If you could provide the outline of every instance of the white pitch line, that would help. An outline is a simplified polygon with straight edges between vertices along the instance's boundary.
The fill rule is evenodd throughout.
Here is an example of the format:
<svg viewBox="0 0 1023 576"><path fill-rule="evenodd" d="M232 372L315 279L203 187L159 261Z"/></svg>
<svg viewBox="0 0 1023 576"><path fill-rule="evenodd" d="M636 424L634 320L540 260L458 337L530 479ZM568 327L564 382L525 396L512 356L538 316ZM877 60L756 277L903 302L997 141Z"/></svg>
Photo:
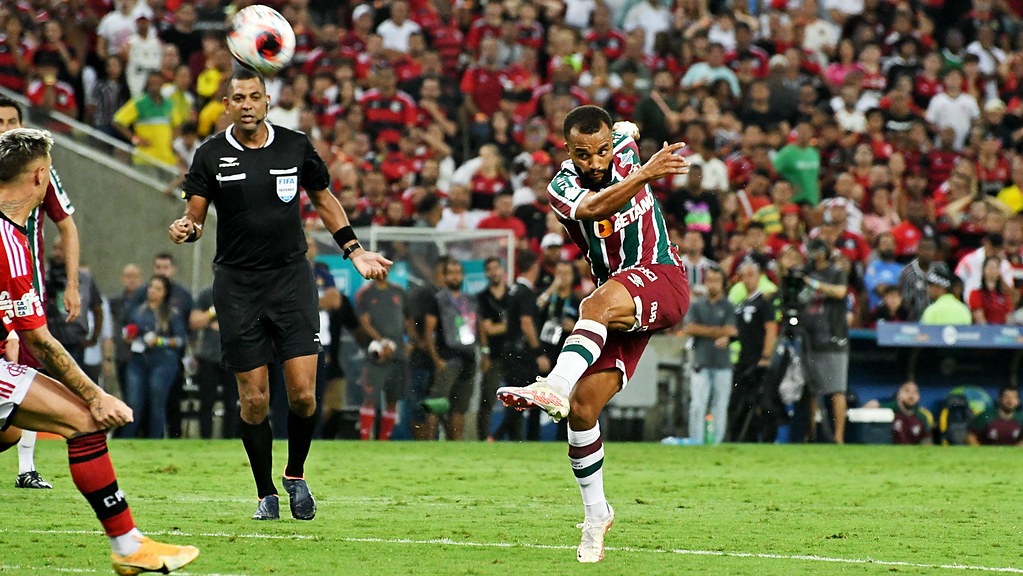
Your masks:
<svg viewBox="0 0 1023 576"><path fill-rule="evenodd" d="M1010 567L994 567L954 563L948 564L935 564L880 560L869 558L837 558L814 555L797 555L678 549L669 550L626 547L606 547L607 551L648 554L671 554L701 556L716 556L730 558L750 558L885 566L1001 573L1023 574L1023 569ZM336 537L322 538L317 536L299 535L202 533L191 533L176 531L156 531L147 534L187 537L226 537L277 540L309 540L316 539L355 543L368 543L422 545L438 545L462 547L497 548L518 548L564 550L574 550L575 546L496 542L471 542L446 539L390 539L375 537ZM0 533L69 534L102 534L98 531L42 530L14 531L0 529ZM52 570L70 572L96 572L91 570L48 568ZM195 576L249 576L197 573L191 573ZM0 570L7 568L22 568L17 566L0 566ZM182 576L190 574L182 571Z"/></svg>

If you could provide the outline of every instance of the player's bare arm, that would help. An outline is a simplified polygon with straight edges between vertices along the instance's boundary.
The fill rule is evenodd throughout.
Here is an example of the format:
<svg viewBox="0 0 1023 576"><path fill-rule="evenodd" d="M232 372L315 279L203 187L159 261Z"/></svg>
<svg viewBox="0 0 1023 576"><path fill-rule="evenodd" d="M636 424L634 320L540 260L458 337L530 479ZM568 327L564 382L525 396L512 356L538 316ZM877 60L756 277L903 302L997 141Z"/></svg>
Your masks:
<svg viewBox="0 0 1023 576"><path fill-rule="evenodd" d="M333 234L345 227L350 225L346 214L336 197L327 190L308 191L309 197L326 229ZM389 269L394 263L377 253L358 248L349 255L349 257L356 269L364 278L372 280L386 278ZM356 244L358 240L351 240L340 247L344 249Z"/></svg>
<svg viewBox="0 0 1023 576"><path fill-rule="evenodd" d="M208 213L209 200L201 196L193 195L188 198L185 211L182 217L171 223L169 227L169 236L174 243L179 244L190 241L195 241L202 237L202 229Z"/></svg>
<svg viewBox="0 0 1023 576"><path fill-rule="evenodd" d="M689 172L690 165L687 159L675 153L687 145L683 142L671 144L666 143L641 167L623 180L602 190L589 192L583 199L576 210L576 218L580 220L602 220L618 212L649 183L669 176L685 174ZM605 170L610 170L613 151L609 145L593 150L576 148L574 155L578 161L588 163L607 162Z"/></svg>
<svg viewBox="0 0 1023 576"><path fill-rule="evenodd" d="M70 215L56 223L60 237L64 245L67 282L64 294L64 305L67 312L67 322L74 321L81 313L81 303L79 289L80 245L77 227L72 216Z"/></svg>
<svg viewBox="0 0 1023 576"><path fill-rule="evenodd" d="M86 375L63 346L53 336L45 325L32 330L22 331L21 336L30 351L46 368L53 377L85 401L94 419L105 428L119 427L133 420L131 410L122 402L104 391Z"/></svg>

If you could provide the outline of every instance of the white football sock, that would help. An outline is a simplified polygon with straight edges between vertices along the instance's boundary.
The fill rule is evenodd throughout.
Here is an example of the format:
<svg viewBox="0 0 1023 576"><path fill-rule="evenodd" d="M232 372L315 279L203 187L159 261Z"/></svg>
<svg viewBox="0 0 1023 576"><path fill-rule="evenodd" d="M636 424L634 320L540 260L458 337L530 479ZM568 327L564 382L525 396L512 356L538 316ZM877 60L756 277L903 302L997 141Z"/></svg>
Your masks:
<svg viewBox="0 0 1023 576"><path fill-rule="evenodd" d="M137 528L133 528L132 530L122 535L113 537L109 537L113 553L123 557L133 554L141 547L140 539L145 537Z"/></svg>
<svg viewBox="0 0 1023 576"><path fill-rule="evenodd" d="M22 435L17 447L19 462L19 475L35 470L34 459L34 451L38 434L35 431L23 430Z"/></svg>

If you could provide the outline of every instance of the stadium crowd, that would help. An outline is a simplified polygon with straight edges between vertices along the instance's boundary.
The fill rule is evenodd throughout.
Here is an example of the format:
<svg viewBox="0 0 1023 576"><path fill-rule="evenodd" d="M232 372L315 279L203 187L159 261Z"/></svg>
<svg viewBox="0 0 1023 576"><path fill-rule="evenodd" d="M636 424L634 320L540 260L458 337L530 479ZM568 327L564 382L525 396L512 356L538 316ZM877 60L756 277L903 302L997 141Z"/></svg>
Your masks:
<svg viewBox="0 0 1023 576"><path fill-rule="evenodd" d="M419 226L441 230L510 229L518 240L520 285L535 292L514 308L526 320L517 326L542 372L578 301L593 289L587 267L551 212L545 186L566 157L560 126L567 111L589 102L639 126L644 159L664 142L685 141L693 168L688 175L653 185L689 269L693 293L700 293L709 269L723 270L723 289L737 305L756 287L764 293L784 293L785 275L805 268L810 240L819 238L848 287L842 303L847 327L870 327L880 321L980 324L1023 323L1018 304L1023 275L1023 4L1017 1L773 0L753 3L694 0L378 0L368 3L315 0L260 1L278 8L293 25L299 43L293 62L267 81L271 122L306 132L330 170L334 190L354 225ZM227 125L220 99L233 62L224 40L230 16L252 0L21 0L0 6L0 86L25 93L36 108L64 112L137 147L136 162L188 166L199 142ZM411 379L427 397L429 371L447 369L461 342L440 337L463 328L445 324L444 309L408 294L410 315L422 321L414 342ZM513 330L479 298L479 348L493 349L492 339ZM452 289L459 265L434 258L420 275L439 289ZM364 331L369 321L359 295L346 325ZM751 261L762 275L745 287L740 270ZM181 320L193 330L206 329L212 314ZM424 332L431 309L439 336ZM309 205L309 227L320 224ZM494 368L484 354L482 371Z"/></svg>

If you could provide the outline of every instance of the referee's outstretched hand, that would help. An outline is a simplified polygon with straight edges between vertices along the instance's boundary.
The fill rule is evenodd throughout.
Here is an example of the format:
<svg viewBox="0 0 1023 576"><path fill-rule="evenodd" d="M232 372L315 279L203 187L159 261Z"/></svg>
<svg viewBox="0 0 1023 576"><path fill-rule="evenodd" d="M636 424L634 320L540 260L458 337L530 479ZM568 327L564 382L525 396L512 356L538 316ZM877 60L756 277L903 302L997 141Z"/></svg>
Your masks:
<svg viewBox="0 0 1023 576"><path fill-rule="evenodd" d="M362 249L358 249L350 256L350 260L361 275L368 280L385 279L389 269L394 263L380 254Z"/></svg>

